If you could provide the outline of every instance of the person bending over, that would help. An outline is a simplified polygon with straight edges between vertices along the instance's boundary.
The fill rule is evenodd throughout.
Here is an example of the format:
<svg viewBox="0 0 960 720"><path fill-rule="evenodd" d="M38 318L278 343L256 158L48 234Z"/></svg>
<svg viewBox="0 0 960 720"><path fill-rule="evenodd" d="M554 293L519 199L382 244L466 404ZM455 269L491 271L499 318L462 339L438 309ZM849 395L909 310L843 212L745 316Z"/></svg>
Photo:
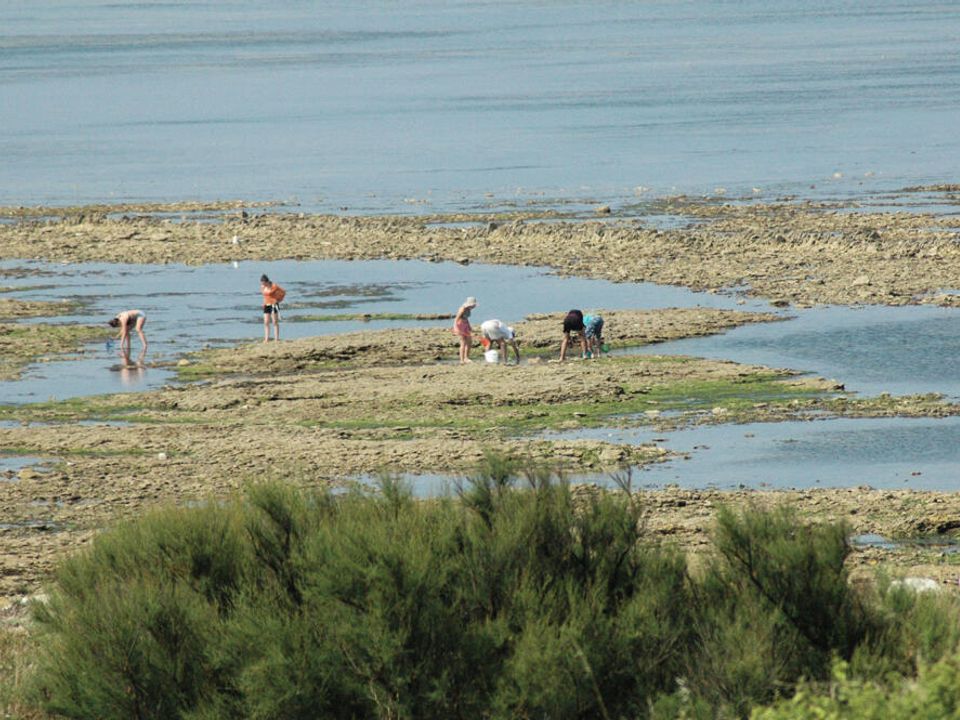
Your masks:
<svg viewBox="0 0 960 720"><path fill-rule="evenodd" d="M568 312L563 321L563 339L561 345L559 361L564 361L566 357L566 352L571 340L571 334L576 333L578 337L581 348L581 357L585 357L587 350L585 335L584 317L582 311L574 309Z"/></svg>
<svg viewBox="0 0 960 720"><path fill-rule="evenodd" d="M495 343L501 355L502 362L507 365L508 359L507 346L510 345L513 349L516 362L519 366L520 360L520 353L513 328L508 326L498 319L491 319L483 322L480 327L485 346L493 346Z"/></svg>
<svg viewBox="0 0 960 720"><path fill-rule="evenodd" d="M146 349L148 343L143 329L146 321L146 315L142 311L134 309L135 310L126 310L121 312L107 323L112 327L119 328L119 333L117 337L120 341L121 351L125 349L129 354L131 342L131 330L135 330L138 335L144 349Z"/></svg>
<svg viewBox="0 0 960 720"><path fill-rule="evenodd" d="M597 358L601 356L603 344L602 334L604 323L603 318L599 315L594 314L584 316L585 335L588 357Z"/></svg>

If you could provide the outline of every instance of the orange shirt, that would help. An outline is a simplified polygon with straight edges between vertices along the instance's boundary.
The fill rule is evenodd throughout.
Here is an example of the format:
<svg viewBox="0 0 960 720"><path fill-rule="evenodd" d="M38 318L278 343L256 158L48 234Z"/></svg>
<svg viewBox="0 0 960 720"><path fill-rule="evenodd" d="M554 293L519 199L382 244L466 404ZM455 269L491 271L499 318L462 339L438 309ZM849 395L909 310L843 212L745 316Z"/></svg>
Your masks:
<svg viewBox="0 0 960 720"><path fill-rule="evenodd" d="M265 305L274 305L280 303L279 299L274 296L275 289L278 287L275 282L268 287L261 287L261 291L263 295Z"/></svg>

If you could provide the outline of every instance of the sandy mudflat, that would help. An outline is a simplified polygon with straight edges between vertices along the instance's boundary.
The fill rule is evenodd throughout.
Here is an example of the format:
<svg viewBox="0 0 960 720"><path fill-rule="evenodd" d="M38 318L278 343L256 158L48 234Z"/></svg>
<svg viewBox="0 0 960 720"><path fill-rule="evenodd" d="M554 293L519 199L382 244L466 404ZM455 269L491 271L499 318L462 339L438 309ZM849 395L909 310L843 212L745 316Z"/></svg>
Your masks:
<svg viewBox="0 0 960 720"><path fill-rule="evenodd" d="M207 381L147 392L3 409L0 449L50 459L46 465L7 473L9 481L0 483L0 597L35 590L61 553L88 539L97 529L162 503L182 503L227 495L258 479L281 477L306 486L341 485L347 476L393 472L469 474L489 449L514 454L564 473L613 473L625 466L664 461L672 452L658 445L634 446L591 440L550 440L541 430L638 423L657 427L684 422L720 422L805 417L812 411L846 415L955 414L960 408L935 398L856 399L839 394L834 382L727 362L658 356L621 356L559 364L554 361L560 315L516 324L527 361L519 366L455 365L455 342L448 328L376 331L200 352L182 370ZM773 316L704 309L608 312L612 343L623 345L722 330L744 322L770 321ZM665 491L651 494L652 521L664 537L694 548L701 545L719 494ZM845 492L780 494L738 493L728 496L733 503L747 497L801 499L805 504L851 518L861 531L890 531L903 514L872 512L854 516L848 511L863 499ZM412 348L420 350L419 361L410 362ZM550 341L549 356L535 354Z"/></svg>
<svg viewBox="0 0 960 720"><path fill-rule="evenodd" d="M108 327L73 324L55 324L39 322L25 323L11 322L31 318L51 317L70 314L75 311L77 305L73 301L50 302L21 300L14 297L0 297L0 380L12 380L18 378L21 372L29 363L48 358L62 359L65 353L81 354L84 350L83 343L108 337L114 333Z"/></svg>
<svg viewBox="0 0 960 720"><path fill-rule="evenodd" d="M490 449L513 453L564 472L608 472L670 458L670 448L613 444L594 440L549 440L541 431L638 422L658 427L687 422L770 421L803 417L809 412L861 416L958 414L959 408L938 398L863 398L843 396L837 382L726 362L652 356L622 356L560 364L549 362L559 341L559 316L536 316L516 326L527 361L521 367L455 366L456 342L447 327L376 331L199 353L180 368L186 378L204 382L157 391L5 409L0 412L0 451L49 459L45 465L0 477L0 599L35 591L58 557L120 518L135 517L151 506L224 496L261 477L283 477L310 487L341 483L345 477L382 471L464 474ZM748 285L755 294L792 303L953 303L944 290L960 287L957 232L949 218L903 213L850 213L803 203L738 206L677 204L690 226L675 230L655 230L639 218L572 222L515 216L472 217L467 227L436 226L459 218L349 218L269 214L188 206L79 210L60 220L39 211L0 226L0 257L65 261L182 262L294 258L412 258L552 266L570 274L678 284L704 290ZM703 549L717 504L790 502L812 519L846 519L856 532L889 535L945 532L960 527L960 494L858 490L695 492L670 489L646 493L651 526L664 540ZM722 331L741 323L774 321L775 316L700 309L605 312L610 342L621 347ZM882 561L901 571L955 581L959 566L951 554L908 546L894 550L859 549L851 561L859 571ZM192 212L226 213L197 221ZM164 219L137 213L166 212Z"/></svg>
<svg viewBox="0 0 960 720"><path fill-rule="evenodd" d="M241 260L401 258L548 266L566 273L622 281L649 281L705 289L746 286L756 296L793 303L956 304L959 298L943 291L960 288L960 225L954 216L904 212L873 212L795 201L750 205L692 202L681 198L665 202L657 210L677 217L682 228L658 230L643 216L574 221L538 214L407 217L343 217L307 215L280 211L226 210L218 205L198 219L202 207L192 204L145 207L164 216L137 214L135 207L74 209L65 218L48 218L54 209L40 209L17 217L15 208L0 213L19 218L0 225L0 257L65 261L170 262L202 263Z"/></svg>

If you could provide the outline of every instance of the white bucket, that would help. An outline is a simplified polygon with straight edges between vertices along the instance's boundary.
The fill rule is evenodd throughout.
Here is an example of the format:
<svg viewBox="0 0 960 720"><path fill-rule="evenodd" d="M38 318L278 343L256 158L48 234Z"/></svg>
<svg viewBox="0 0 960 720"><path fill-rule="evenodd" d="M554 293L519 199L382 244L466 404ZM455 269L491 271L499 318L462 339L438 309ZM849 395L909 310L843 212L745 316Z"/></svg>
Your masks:
<svg viewBox="0 0 960 720"><path fill-rule="evenodd" d="M500 350L491 348L484 352L484 358L486 362L491 363L498 363L500 359Z"/></svg>

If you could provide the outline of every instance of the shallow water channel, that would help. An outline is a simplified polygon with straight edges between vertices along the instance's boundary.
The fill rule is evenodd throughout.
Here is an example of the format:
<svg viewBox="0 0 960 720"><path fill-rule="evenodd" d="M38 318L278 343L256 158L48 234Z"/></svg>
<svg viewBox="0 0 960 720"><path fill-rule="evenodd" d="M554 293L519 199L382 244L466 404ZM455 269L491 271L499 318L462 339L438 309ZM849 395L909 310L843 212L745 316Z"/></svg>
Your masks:
<svg viewBox="0 0 960 720"><path fill-rule="evenodd" d="M930 491L957 491L960 486L960 418L838 418L788 422L708 425L660 433L652 428L597 428L545 433L539 437L552 440L592 439L622 444L656 444L680 454L666 461L630 470L630 481L632 488L654 490L673 485L690 489L795 489L867 486L878 489L908 489ZM457 481L465 482L465 476L400 474L418 497L440 496L454 492ZM612 472L580 472L573 470L563 476L572 483L592 483L606 487L616 487L618 480ZM377 477L365 475L360 481L375 486Z"/></svg>
<svg viewBox="0 0 960 720"><path fill-rule="evenodd" d="M45 458L33 456L0 456L0 481L8 481L16 478L17 472L25 468L30 468L41 465L50 461L50 458Z"/></svg>
<svg viewBox="0 0 960 720"><path fill-rule="evenodd" d="M112 343L91 344L78 359L33 365L18 382L0 382L0 403L31 402L159 387L173 379L173 370L155 365L167 363L200 348L263 339L259 276L264 272L288 290L282 313L281 335L284 339L413 325L452 325L452 320L312 320L308 317L350 314L453 314L467 295L477 296L479 303L474 319L498 318L512 323L529 314L564 311L572 307L595 308L713 307L770 310L766 304L752 301L741 307L734 296L692 292L683 288L643 283L623 283L559 276L541 268L409 261L287 261L206 265L55 264L39 262L0 261L0 285L16 288L7 296L33 300L78 299L84 306L76 316L53 318L50 322L103 323L121 310L135 308L146 312L149 347L141 367L135 367L140 342L134 337L131 368L124 363ZM451 341L451 359L456 357L456 345Z"/></svg>
<svg viewBox="0 0 960 720"><path fill-rule="evenodd" d="M263 338L258 277L265 272L288 289L281 330L285 339L353 331L450 322L443 320L315 320L308 316L393 313L403 315L452 313L468 294L479 298L476 320L495 317L514 322L531 313L556 312L572 307L597 308L717 307L769 312L770 306L732 294L695 293L683 288L561 277L545 269L412 261L288 261L197 266L176 265L56 264L38 262L0 261L0 284L14 289L9 296L34 300L76 299L82 307L75 316L54 318L50 322L103 322L121 309L138 308L147 313L150 346L142 367L125 367L112 343L91 344L77 359L34 364L19 381L0 383L0 403L16 403L155 388L173 380L170 364L192 350ZM670 450L689 453L689 457L646 468L633 477L635 485L653 487L671 484L693 487L801 487L861 485L947 490L960 488L960 419L819 419L775 424L705 426L657 435L649 430L590 429L555 435L634 443L659 442ZM698 355L812 372L844 382L848 391L869 395L938 392L960 398L960 310L931 307L821 308L783 311L789 321L744 326L719 335L648 346L628 352ZM450 485L447 476L410 476L419 495L438 494ZM570 479L609 482L606 475L576 473Z"/></svg>
<svg viewBox="0 0 960 720"><path fill-rule="evenodd" d="M625 444L658 444L687 456L648 466L634 473L634 486L655 488L671 484L692 488L736 489L740 487L790 489L868 485L877 489L960 490L960 417L945 418L837 418L787 422L708 425L661 433L648 428L630 429L589 429L547 434L550 439L590 438ZM606 482L601 474L596 481Z"/></svg>
<svg viewBox="0 0 960 720"><path fill-rule="evenodd" d="M887 307L878 306L852 307L828 306L796 311L789 322L741 326L721 335L674 341L635 350L644 353L689 355L801 370L842 381L848 390L870 395L886 392L895 395L942 393L953 398L960 398L960 309L927 306Z"/></svg>

